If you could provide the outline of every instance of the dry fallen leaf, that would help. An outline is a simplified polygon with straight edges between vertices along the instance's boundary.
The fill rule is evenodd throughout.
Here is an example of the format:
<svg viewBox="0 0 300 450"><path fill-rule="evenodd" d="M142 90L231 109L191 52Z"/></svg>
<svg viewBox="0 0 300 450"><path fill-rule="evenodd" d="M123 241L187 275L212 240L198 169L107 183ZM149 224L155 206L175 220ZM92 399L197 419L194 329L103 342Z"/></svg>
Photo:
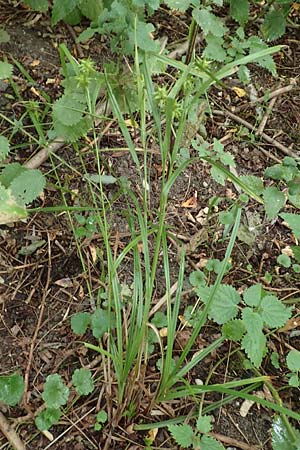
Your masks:
<svg viewBox="0 0 300 450"><path fill-rule="evenodd" d="M246 91L244 89L237 87L233 87L232 90L236 93L238 97L242 98L242 97L246 96Z"/></svg>
<svg viewBox="0 0 300 450"><path fill-rule="evenodd" d="M247 400L244 400L242 404L241 403L240 411L239 411L241 416L244 417L246 417L248 413L251 408L255 403L254 401L245 399Z"/></svg>
<svg viewBox="0 0 300 450"><path fill-rule="evenodd" d="M194 195L187 200L182 203L181 206L185 208L196 208L197 206L197 191L195 191Z"/></svg>

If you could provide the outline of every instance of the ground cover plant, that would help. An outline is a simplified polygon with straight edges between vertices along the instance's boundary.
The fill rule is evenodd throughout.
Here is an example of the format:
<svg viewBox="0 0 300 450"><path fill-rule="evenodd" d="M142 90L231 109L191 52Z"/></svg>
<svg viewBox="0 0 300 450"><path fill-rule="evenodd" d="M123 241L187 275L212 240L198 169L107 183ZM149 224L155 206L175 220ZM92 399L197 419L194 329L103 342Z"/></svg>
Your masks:
<svg viewBox="0 0 300 450"><path fill-rule="evenodd" d="M65 43L59 44L60 92L52 99L44 89L39 95L40 102L27 101L19 81L11 75L16 66L26 83L35 84L28 70L17 60L4 61L0 67L1 78L12 88L8 100L15 96L23 114L18 120L6 109L0 115L7 128L1 137L1 223L8 224L26 219L34 224L38 217L47 217L46 240L32 233L30 244L19 249L13 258L25 258L25 267L45 250L47 267L25 299L25 308L36 294L40 309L27 356L22 366L4 369L0 381L0 400L6 405L27 410L28 416L20 414L14 423L35 424L34 432L24 435L29 447L64 448L66 432L61 430L71 413L84 425L83 439L93 448L168 448L221 449L228 445L252 449L253 442L246 443L226 434L217 423L223 411L243 399L240 417L250 417L242 408L260 408L268 412L269 427L260 448L300 449L298 402L292 398L299 386L299 351L292 341L283 351L287 334L297 328L297 297L300 265L299 154L264 133L262 125L254 136L241 127L236 133L238 145L245 141L257 146L260 135L287 155L265 166L261 172L240 171L240 154L226 149L227 136L212 135L209 121L225 111L215 110L215 91L226 92L227 80L235 76L238 84L228 88L242 99L246 94L255 66L275 77L276 69L274 57L284 51L284 46L267 44L284 34L286 24L292 21L297 7L290 2L271 2L261 7L245 1L239 9L236 2L181 2L94 2L54 2L52 6L52 27L61 20L76 25L84 15L92 21L89 28L80 30L77 44L100 34L106 37L115 56L99 69L92 58L76 59ZM41 343L52 331L52 327L40 338L42 321L55 277L59 292L73 300L60 319L74 341L70 354L78 356L65 368L66 341L58 364L53 364L53 355L41 348L43 358L49 365L48 373L37 373L38 385L32 375L38 337ZM242 243L253 247L261 229L284 226L288 231L287 244L277 252L275 264L262 272L265 256L261 257L259 266L253 266L242 250L243 263L238 263L238 251ZM164 9L190 19L182 60L173 58L152 34ZM55 262L54 244L63 249L55 231L57 218L68 232L72 258L77 255L76 275L65 277L63 267ZM211 190L203 201L196 190L178 205L176 190L180 182L186 196L186 180L194 166ZM0 427L11 446L26 448L1 412ZM17 141L25 138L34 146L43 149L24 163ZM186 211L182 229L171 216L174 210ZM48 2L27 2L30 6L42 12L47 12ZM194 230L186 241L182 230L186 230L190 220ZM292 298L282 299L286 284L292 289ZM261 112L261 123L268 121L270 109ZM249 33L247 26L260 29L260 36ZM3 238L9 240L10 226L3 228ZM195 55L200 33L202 41L201 52ZM126 56L124 69L119 59L119 54ZM111 137L114 142L105 141L109 130L113 130ZM66 144L71 152L57 152ZM122 157L128 170L120 170ZM203 208L194 215L200 200ZM50 440L48 444L41 444L43 436ZM286 91L296 88L293 80ZM267 95L256 103L270 100ZM2 294L7 302L8 289ZM245 128L250 123L240 120Z"/></svg>

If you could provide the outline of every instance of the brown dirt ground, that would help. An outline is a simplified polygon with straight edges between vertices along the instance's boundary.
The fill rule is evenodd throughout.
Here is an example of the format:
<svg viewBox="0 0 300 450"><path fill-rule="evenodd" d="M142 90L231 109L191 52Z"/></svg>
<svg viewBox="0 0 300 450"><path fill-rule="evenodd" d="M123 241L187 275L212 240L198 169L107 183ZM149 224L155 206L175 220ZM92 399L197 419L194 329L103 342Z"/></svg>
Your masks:
<svg viewBox="0 0 300 450"><path fill-rule="evenodd" d="M95 392L66 411L61 424L50 429L55 439L52 443L42 433L37 433L31 419L20 424L17 430L30 449L68 449L71 445L74 450L104 448L108 430L98 433L93 430L94 416L101 394L101 373L99 360L94 353L87 351L70 330L70 317L76 312L90 309L85 283L86 275L83 271L65 215L43 214L34 215L26 222L0 228L0 374L8 374L16 370L24 375L27 367L30 347L41 313L40 307L44 297L45 306L35 342L34 353L30 370L27 412L23 407L3 410L8 418L17 418L34 413L41 404L40 391L47 375L59 372L68 383L75 368L92 365L93 374L100 380ZM24 66L37 83L36 88L42 87L54 100L60 93L59 62L56 47L59 42L66 42L76 55L76 48L69 29L62 25L52 31L43 17L29 27L27 22L36 18L35 14L6 10L4 16L7 22L5 26L12 40L0 46L0 57L15 58ZM224 280L240 289L262 278L266 271L276 273L276 257L284 246L294 244L290 232L277 221L271 224L264 218L261 232L252 248L239 241L233 255L233 268ZM180 177L171 192L167 220L176 233L185 236L188 241L199 227L196 217L207 205L212 195L226 195L225 191L212 182L205 182L208 178L208 167L192 164ZM244 419L239 414L240 400L215 413L215 432L237 440L253 448L270 449L270 427L272 418L269 411L254 406ZM279 97L271 114L265 131L295 151L299 150L299 90ZM283 156L273 147L263 142L255 147L246 135L241 139L237 139L233 135L226 148L236 156L239 173L260 175L273 161L261 152L262 147L280 160ZM289 83L289 79L299 76L299 39L292 35L281 42L288 45L278 62L279 76L275 81L264 71L254 68L254 80L259 95ZM218 241L218 231L212 217L210 241L188 256L187 271L195 269L202 258L223 258L226 246ZM300 280L281 269L273 279L272 288L280 297L299 296ZM126 423L113 432L111 448L119 449L124 448L137 449L143 446L142 434L130 431ZM114 174L136 180L130 157L125 153L117 156L112 153L106 156ZM215 108L232 108L246 103L229 90L214 88L210 93ZM210 139L222 137L228 130L239 126L230 120L216 116L208 119L207 124ZM243 373L238 360L233 357L226 369L226 360L213 375L212 382L221 383ZM289 345L300 349L300 339L283 332L272 339L272 349L276 348L283 359ZM194 370L189 377L204 379L214 363L228 353L228 346L224 345L200 367ZM0 105L2 113L18 118L23 108L8 95L1 95ZM14 137L14 143L23 145L16 156L22 162L32 154L33 146L18 132ZM85 251L86 261L94 281L93 290L98 290L102 267L93 265L87 244ZM28 257L18 255L19 250L36 238L45 239L45 245ZM58 194L49 184L42 199L35 204L47 206L61 203ZM263 373L275 376L277 388L285 383L284 370L275 371L267 358L262 369ZM33 92L16 69L14 81L19 84L23 97L36 99ZM297 393L289 389L283 397L286 405L299 410L300 405ZM210 323L201 336L202 343L209 343L218 335L219 329ZM156 448L175 448L165 432L160 429L156 441ZM154 216L158 193L155 182L160 176L153 160L152 181L153 210ZM99 61L103 45L94 41L89 48L82 48L86 57L91 53ZM176 247L170 243L171 272L175 281L178 268ZM70 187L82 189L81 180L66 172L61 176ZM105 146L114 145L121 140L116 129L105 137ZM255 110L247 105L240 115L250 122L255 123ZM196 190L198 194L197 205L190 209L182 207L183 202L194 195ZM76 163L69 145L61 150L61 156ZM174 414L182 414L191 407L187 402L183 405L173 405ZM124 219L114 215L114 230L124 230ZM157 297L163 296L163 282L158 272L157 285ZM0 448L8 448L4 436L0 435ZM41 169L47 173L50 169L50 163L46 162ZM7 125L1 120L0 129L5 134ZM124 205L115 203L115 211L121 210ZM126 236L121 236L119 246L126 242ZM249 263L253 266L253 274L246 268ZM257 210L257 205L250 204L249 210ZM93 243L101 248L101 239ZM243 448L233 443L230 448ZM38 67L33 64L34 60L40 61ZM89 154L91 167L95 164ZM193 298L187 298L186 302L193 302ZM50 78L56 81L47 85ZM148 420L141 415L138 420ZM165 419L169 416L165 408ZM4 94L11 93L9 88ZM107 195L113 195L113 189Z"/></svg>

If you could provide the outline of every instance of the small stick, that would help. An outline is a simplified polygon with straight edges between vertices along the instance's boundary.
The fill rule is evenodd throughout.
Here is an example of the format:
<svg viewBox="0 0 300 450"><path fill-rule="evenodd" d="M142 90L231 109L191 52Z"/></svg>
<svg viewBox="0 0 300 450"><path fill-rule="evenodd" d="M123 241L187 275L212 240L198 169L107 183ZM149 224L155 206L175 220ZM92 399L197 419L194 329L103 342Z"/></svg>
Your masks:
<svg viewBox="0 0 300 450"><path fill-rule="evenodd" d="M229 445L234 445L232 446L237 447L243 450L259 450L257 446L253 445L250 445L233 438L223 435L217 433L211 432L209 435L222 442Z"/></svg>
<svg viewBox="0 0 300 450"><path fill-rule="evenodd" d="M297 83L294 79L289 85L276 89L273 91L268 95L268 99L270 100L275 97L277 97L294 89L297 87ZM262 96L257 99L258 102L262 102L265 101L265 96Z"/></svg>
<svg viewBox="0 0 300 450"><path fill-rule="evenodd" d="M267 108L259 126L255 134L257 136L261 136L267 123L269 117L276 101L277 99L277 97L273 97L270 102Z"/></svg>
<svg viewBox="0 0 300 450"><path fill-rule="evenodd" d="M297 87L297 83L294 79L289 85L276 89L273 91L268 95L268 99L270 100L275 97L277 97L281 95L291 91ZM252 105L256 103L256 102L261 103L265 101L267 96L263 95L265 96L258 97L255 102L252 101L248 104L241 105L235 108L234 110L235 112L239 112L246 108L249 104Z"/></svg>
<svg viewBox="0 0 300 450"><path fill-rule="evenodd" d="M78 54L81 59L83 59L84 58L84 54L81 46L77 41L77 37L73 28L68 24L66 24L67 28L71 35L74 41L77 51Z"/></svg>
<svg viewBox="0 0 300 450"><path fill-rule="evenodd" d="M269 136L265 133L264 132L260 135L264 140L268 142L285 154L294 158L295 159L299 160L299 156L288 148L279 142ZM233 113L226 110L225 111L219 110L213 110L212 113L216 115L223 116L227 116L234 120L235 121L243 125L252 131L255 131L255 127L251 124L245 120L234 114Z"/></svg>
<svg viewBox="0 0 300 450"><path fill-rule="evenodd" d="M22 442L19 436L8 421L4 415L0 411L0 429L3 434L7 439L10 445L16 450L26 450L25 444Z"/></svg>

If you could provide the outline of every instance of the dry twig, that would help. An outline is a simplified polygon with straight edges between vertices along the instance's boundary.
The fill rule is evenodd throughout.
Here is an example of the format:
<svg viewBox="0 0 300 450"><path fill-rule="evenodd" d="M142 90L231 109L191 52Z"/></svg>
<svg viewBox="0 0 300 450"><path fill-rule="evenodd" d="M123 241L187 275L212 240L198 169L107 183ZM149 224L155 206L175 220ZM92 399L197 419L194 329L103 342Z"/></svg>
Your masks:
<svg viewBox="0 0 300 450"><path fill-rule="evenodd" d="M285 154L294 158L298 160L300 157L295 153L288 148L265 133L263 132L261 135L262 139L266 141L271 144ZM243 125L252 131L255 131L255 127L251 124L245 120L229 111L225 110L214 110L213 109L212 114L220 116L227 116L229 117L238 123L242 124Z"/></svg>
<svg viewBox="0 0 300 450"><path fill-rule="evenodd" d="M263 116L260 124L255 134L257 135L255 136L261 136L263 132L267 122L272 110L275 103L277 99L277 97L273 97L270 102Z"/></svg>
<svg viewBox="0 0 300 450"><path fill-rule="evenodd" d="M19 436L14 429L10 424L4 415L0 412L0 430L7 439L9 443L13 448L15 450L26 450L25 444L22 442Z"/></svg>

